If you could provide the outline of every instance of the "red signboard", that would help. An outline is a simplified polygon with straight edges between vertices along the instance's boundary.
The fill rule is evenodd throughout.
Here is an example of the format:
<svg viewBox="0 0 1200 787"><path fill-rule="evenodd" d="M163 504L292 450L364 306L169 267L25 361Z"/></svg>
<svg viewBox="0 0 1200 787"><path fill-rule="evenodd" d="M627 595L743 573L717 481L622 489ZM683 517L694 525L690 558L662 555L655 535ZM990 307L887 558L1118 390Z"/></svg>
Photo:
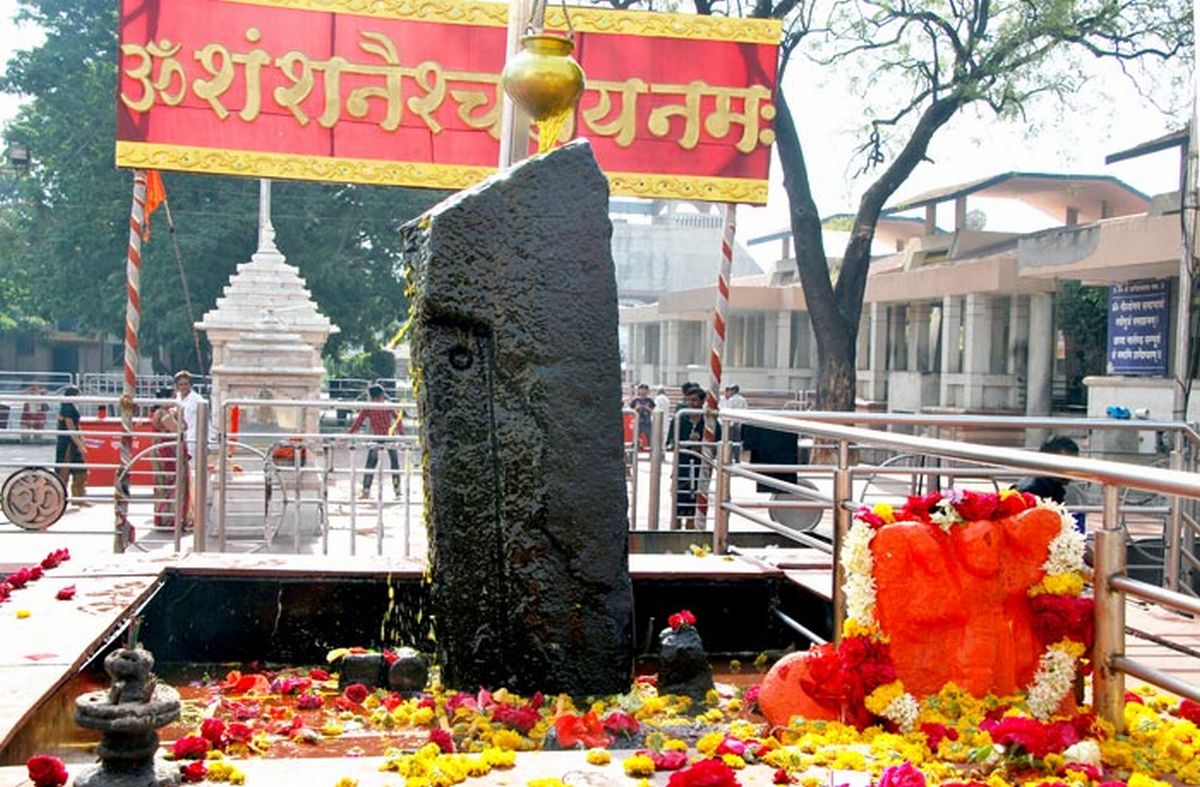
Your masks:
<svg viewBox="0 0 1200 787"><path fill-rule="evenodd" d="M212 173L458 189L492 173L498 160L501 107L497 84L505 60L506 3L392 0L122 0L116 161L120 166ZM587 89L562 135L588 137L616 195L765 203L780 23L772 21L571 8L577 57L587 74ZM546 26L565 30L562 10L550 10Z"/></svg>

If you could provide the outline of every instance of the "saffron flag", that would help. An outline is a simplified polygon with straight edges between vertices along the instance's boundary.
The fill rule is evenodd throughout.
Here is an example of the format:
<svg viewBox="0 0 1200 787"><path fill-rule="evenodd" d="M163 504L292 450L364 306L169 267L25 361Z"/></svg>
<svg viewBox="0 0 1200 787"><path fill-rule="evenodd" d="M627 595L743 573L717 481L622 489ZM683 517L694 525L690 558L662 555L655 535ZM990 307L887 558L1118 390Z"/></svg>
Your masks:
<svg viewBox="0 0 1200 787"><path fill-rule="evenodd" d="M166 192L160 173L155 170L148 170L146 174L146 191L143 239L147 241L150 239L150 225L151 215L158 207L162 203L166 201Z"/></svg>

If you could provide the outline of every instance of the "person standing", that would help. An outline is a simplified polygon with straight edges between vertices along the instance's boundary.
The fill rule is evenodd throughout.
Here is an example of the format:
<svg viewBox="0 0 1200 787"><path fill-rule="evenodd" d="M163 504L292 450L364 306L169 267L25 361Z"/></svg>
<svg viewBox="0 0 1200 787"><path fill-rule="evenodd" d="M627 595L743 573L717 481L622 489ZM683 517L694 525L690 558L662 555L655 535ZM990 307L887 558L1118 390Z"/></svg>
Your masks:
<svg viewBox="0 0 1200 787"><path fill-rule="evenodd" d="M402 413L394 409L361 409L348 430L347 434L354 434L366 421L372 435L383 437L403 434ZM368 452L362 486L359 499L368 499L374 476L374 471L379 459L379 444L372 444ZM401 493L399 469L400 465L398 452L392 443L386 449L392 469L392 484L395 497L399 498ZM376 383L368 388L369 400L377 405L386 401L384 388Z"/></svg>
<svg viewBox="0 0 1200 787"><path fill-rule="evenodd" d="M155 435L155 447L151 458L154 482L154 504L153 527L158 528L173 528L175 520L175 507L177 485L181 485L179 498L182 502L183 510L181 519L185 530L190 528L190 521L187 514L189 496L188 479L186 474L178 472L177 445L182 425L177 415L177 406L173 403L161 403L155 407L150 416L150 423ZM156 392L156 398L162 400L171 399L173 392L168 386Z"/></svg>
<svg viewBox="0 0 1200 787"><path fill-rule="evenodd" d="M740 393L740 387L736 384L725 386L724 395L720 409L725 410L739 410L748 409L748 402ZM733 444L733 461L740 461L742 434L742 423L733 423L730 427L730 439Z"/></svg>
<svg viewBox="0 0 1200 787"><path fill-rule="evenodd" d="M649 385L640 382L636 387L634 396L629 403L629 407L636 412L636 438L638 450L649 450L650 438L652 426L652 414L656 406L655 400L649 396Z"/></svg>
<svg viewBox="0 0 1200 787"><path fill-rule="evenodd" d="M193 505L190 495L191 466L198 452L198 440L202 434L207 441L208 435L207 424L200 424L199 406L207 401L194 390L192 376L187 370L181 370L174 375L177 403L176 416L182 419L184 432L184 446L182 465L177 468L178 475L188 487L189 491L186 508L185 522L195 522Z"/></svg>
<svg viewBox="0 0 1200 787"><path fill-rule="evenodd" d="M704 438L704 417L702 412L688 414L672 422L667 438L667 446L672 448L678 436L679 444L678 465L676 469L676 495L674 513L674 529L689 528L696 514L697 502L702 476L701 442ZM692 386L685 389L683 409L700 410L704 407L705 391L698 386ZM716 439L720 440L720 427L718 423ZM675 433L676 423L679 427L679 435Z"/></svg>
<svg viewBox="0 0 1200 787"><path fill-rule="evenodd" d="M73 500L78 507L91 506L90 502L84 499L86 495L86 446L80 429L80 414L74 403L65 399L60 405L56 425L57 434L55 460L58 475L65 488L69 484L68 500ZM70 385L63 390L63 397L77 397L81 392L76 386Z"/></svg>

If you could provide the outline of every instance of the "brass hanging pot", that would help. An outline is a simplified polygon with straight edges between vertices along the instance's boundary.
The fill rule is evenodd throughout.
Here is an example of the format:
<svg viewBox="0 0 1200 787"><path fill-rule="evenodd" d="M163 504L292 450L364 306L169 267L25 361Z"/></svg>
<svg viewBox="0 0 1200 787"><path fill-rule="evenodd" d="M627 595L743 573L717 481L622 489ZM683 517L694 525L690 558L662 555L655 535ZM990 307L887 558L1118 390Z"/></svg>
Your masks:
<svg viewBox="0 0 1200 787"><path fill-rule="evenodd" d="M507 61L502 76L502 85L509 97L536 122L542 122L562 115L572 109L582 96L585 80L582 68L572 56L574 42L572 37L543 32L534 32L521 37L521 51Z"/></svg>

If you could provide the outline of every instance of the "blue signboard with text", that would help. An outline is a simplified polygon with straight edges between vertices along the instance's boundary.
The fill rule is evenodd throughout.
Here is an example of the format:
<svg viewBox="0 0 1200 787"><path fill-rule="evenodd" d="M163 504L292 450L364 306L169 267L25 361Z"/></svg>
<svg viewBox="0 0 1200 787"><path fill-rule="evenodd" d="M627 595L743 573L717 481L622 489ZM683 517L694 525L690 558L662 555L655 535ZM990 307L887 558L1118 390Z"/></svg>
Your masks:
<svg viewBox="0 0 1200 787"><path fill-rule="evenodd" d="M1169 281L1156 279L1134 281L1110 287L1108 306L1108 333L1107 373L1111 375L1142 376L1165 376L1167 371L1169 313Z"/></svg>

